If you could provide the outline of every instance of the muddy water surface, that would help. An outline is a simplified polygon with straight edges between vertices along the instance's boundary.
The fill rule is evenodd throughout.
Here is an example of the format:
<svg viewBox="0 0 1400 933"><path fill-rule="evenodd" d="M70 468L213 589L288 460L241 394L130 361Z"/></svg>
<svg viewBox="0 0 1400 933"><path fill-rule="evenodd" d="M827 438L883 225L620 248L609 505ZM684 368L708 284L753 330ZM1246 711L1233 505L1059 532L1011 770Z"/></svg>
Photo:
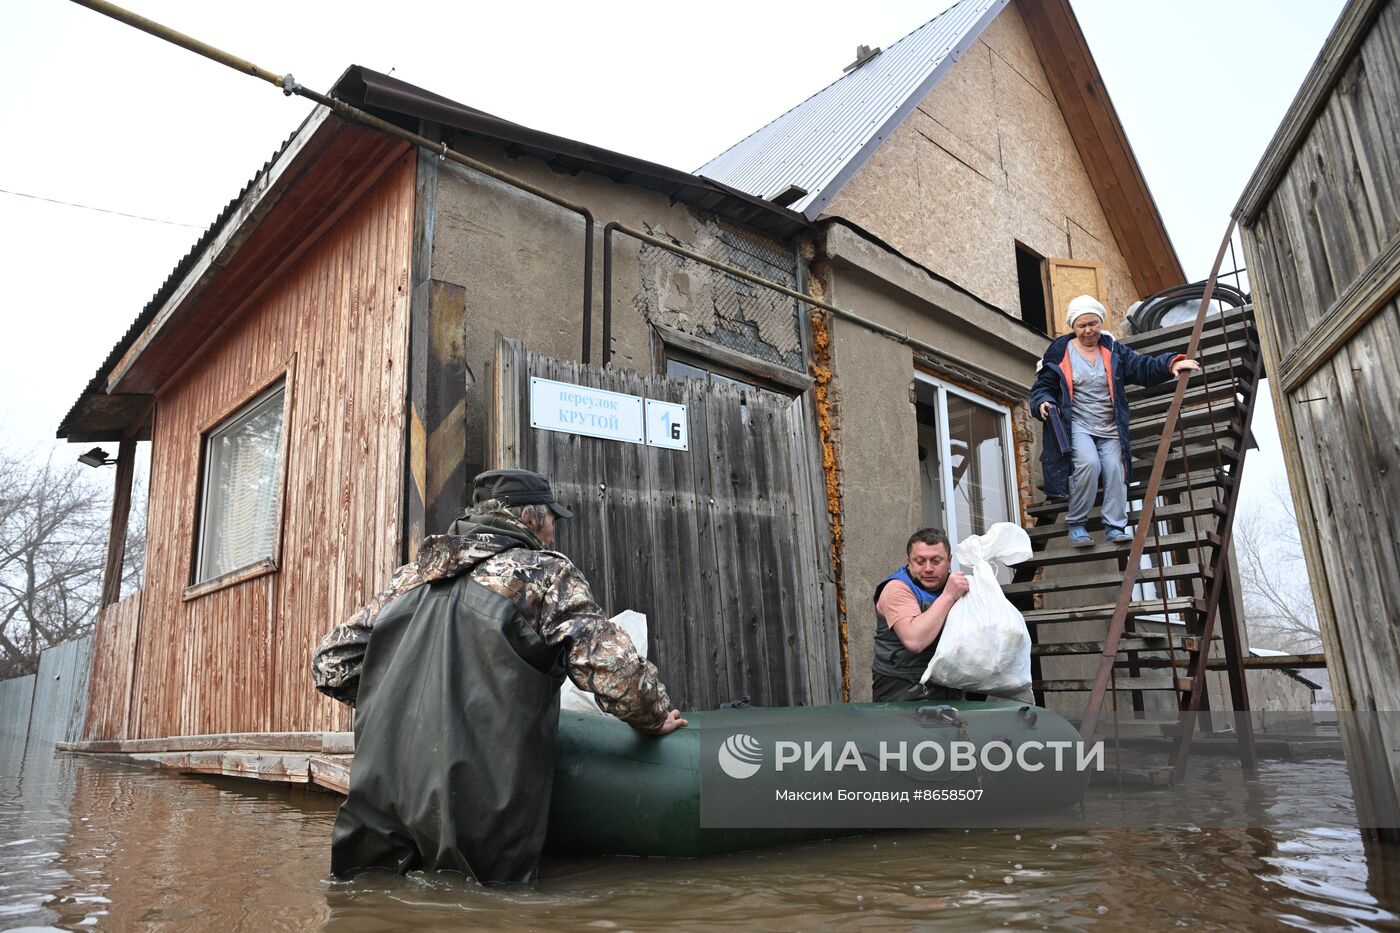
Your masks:
<svg viewBox="0 0 1400 933"><path fill-rule="evenodd" d="M1398 928L1400 869L1383 852L1367 852L1356 829L1346 825L1350 792L1341 761L1267 764L1264 770L1299 794L1269 799L1269 807L1295 808L1296 829L1089 829L1079 824L1037 829L889 833L697 861L620 859L546 860L540 885L529 891L483 890L447 876L328 880L328 843L338 797L227 779L214 781L158 774L112 762L31 749L0 754L0 928L235 930L549 929L948 930L1373 929ZM1158 795L1096 791L1085 811L1180 806ZM1331 812L1311 826L1306 801L1331 800Z"/></svg>

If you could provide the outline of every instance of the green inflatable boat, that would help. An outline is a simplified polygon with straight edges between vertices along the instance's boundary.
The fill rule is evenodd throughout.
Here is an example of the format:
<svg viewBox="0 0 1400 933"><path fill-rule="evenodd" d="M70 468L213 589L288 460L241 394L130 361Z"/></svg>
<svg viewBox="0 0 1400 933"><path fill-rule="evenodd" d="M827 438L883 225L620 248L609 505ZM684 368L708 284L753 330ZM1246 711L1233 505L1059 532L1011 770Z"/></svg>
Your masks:
<svg viewBox="0 0 1400 933"><path fill-rule="evenodd" d="M1087 776L1079 765L1079 732L1057 713L1013 701L858 703L820 707L736 709L686 713L690 726L660 739L641 735L612 717L561 712L547 850L556 854L697 857L891 828L1012 825L1006 818L1067 807L1080 801Z"/></svg>

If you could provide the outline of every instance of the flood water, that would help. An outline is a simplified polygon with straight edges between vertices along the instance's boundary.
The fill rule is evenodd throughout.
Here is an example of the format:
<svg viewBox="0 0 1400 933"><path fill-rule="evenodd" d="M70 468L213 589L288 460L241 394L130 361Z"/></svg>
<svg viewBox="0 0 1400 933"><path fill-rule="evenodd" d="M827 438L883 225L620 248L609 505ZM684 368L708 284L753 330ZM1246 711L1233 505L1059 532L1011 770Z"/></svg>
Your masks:
<svg viewBox="0 0 1400 933"><path fill-rule="evenodd" d="M1313 827L1300 811L1297 829L1087 829L1081 826L1016 830L938 830L879 834L696 861L624 859L545 859L542 881L532 890L485 890L450 876L370 877L338 883L327 878L330 834L339 798L318 792L229 779L208 780L155 773L124 764L30 748L28 755L0 743L0 928L203 930L567 929L950 930L1400 929L1400 871L1390 855L1366 849L1356 828L1345 826L1351 793L1342 761L1266 763L1260 771L1299 791L1295 802L1275 798L1271 806L1307 808L1306 800L1330 800L1330 812ZM1174 804L1160 792L1122 793L1095 789L1086 807L1141 809Z"/></svg>

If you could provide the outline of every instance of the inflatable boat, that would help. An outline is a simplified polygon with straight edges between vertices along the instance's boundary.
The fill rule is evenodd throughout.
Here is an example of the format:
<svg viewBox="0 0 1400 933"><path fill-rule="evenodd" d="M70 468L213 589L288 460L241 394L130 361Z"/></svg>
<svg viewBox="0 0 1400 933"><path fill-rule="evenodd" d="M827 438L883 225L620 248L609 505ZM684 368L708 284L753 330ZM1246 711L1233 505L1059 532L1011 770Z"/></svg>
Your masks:
<svg viewBox="0 0 1400 933"><path fill-rule="evenodd" d="M695 857L853 834L874 829L966 825L1009 825L1005 818L1020 813L1049 811L1079 802L1086 781L1071 752L1064 762L1050 762L1045 750L1054 747L1058 755L1078 745L1079 734L1062 716L1044 709L1012 701L857 703L822 707L752 708L686 713L690 726L660 739L639 734L612 717L561 712L547 851L559 854ZM953 768L957 755L972 756L970 767Z"/></svg>

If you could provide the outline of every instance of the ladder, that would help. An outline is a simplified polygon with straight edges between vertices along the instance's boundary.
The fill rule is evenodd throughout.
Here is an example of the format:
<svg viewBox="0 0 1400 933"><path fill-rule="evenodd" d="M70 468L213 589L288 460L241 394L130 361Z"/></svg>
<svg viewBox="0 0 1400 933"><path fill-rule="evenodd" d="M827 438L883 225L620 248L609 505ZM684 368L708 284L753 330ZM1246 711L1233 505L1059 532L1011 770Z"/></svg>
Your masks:
<svg viewBox="0 0 1400 933"><path fill-rule="evenodd" d="M1195 357L1203 366L1179 390L1177 378L1155 387L1129 387L1133 457L1129 489L1130 517L1136 536L1131 546L1104 544L1098 507L1085 526L1098 538L1093 547L1074 548L1067 545L1066 501L1043 501L1030 507L1033 557L1019 566L1005 593L1023 612L1032 636L1032 672L1036 701L1044 706L1047 694L1073 694L1084 700L1081 736L1090 742L1104 716L1116 717L1119 710L1145 711L1150 693L1175 695L1175 703L1155 703L1189 714L1210 710L1207 675L1209 656L1224 654L1234 710L1248 711L1240 620L1235 617L1229 542L1256 397L1263 374L1261 348L1251 305L1205 317L1203 301L1198 319L1124 340L1137 353L1186 352L1195 329L1200 333ZM1175 732L1171 768L1151 775L1153 783L1179 781L1185 773L1197 716L1187 714L1166 731ZM1242 765L1254 768L1253 742L1247 715L1236 717ZM1151 498L1150 522L1140 521Z"/></svg>

